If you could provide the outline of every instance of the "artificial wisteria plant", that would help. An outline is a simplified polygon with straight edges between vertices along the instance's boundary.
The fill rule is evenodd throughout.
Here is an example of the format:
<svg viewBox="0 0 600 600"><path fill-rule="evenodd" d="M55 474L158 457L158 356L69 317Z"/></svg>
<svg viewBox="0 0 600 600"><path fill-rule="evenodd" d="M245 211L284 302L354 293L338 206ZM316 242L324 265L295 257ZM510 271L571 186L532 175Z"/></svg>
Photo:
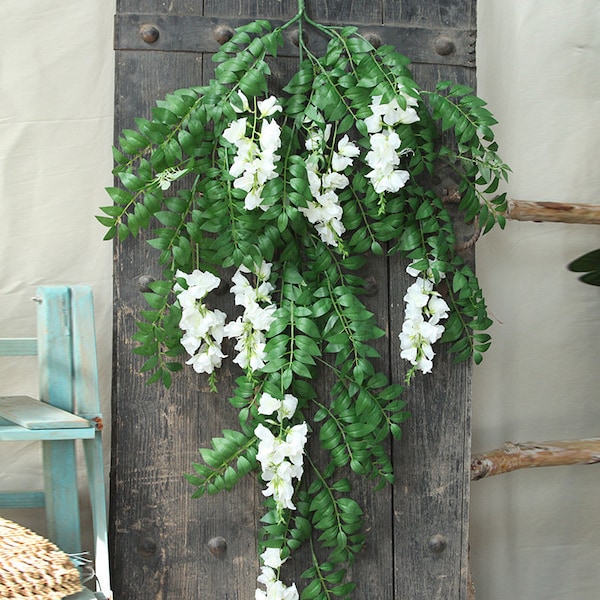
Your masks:
<svg viewBox="0 0 600 600"><path fill-rule="evenodd" d="M480 359L490 342L485 303L475 275L457 253L453 227L443 200L427 182L443 161L456 171L465 220L476 220L484 232L503 219L505 196L491 197L509 170L497 155L491 127L495 122L482 101L464 86L441 82L434 91L421 89L410 74L408 59L389 46L374 47L351 27L329 27L311 21L301 0L297 16L274 30L266 20L242 26L214 57L219 64L209 85L178 90L157 103L150 119L136 119L137 130L124 130L114 151L115 172L123 186L108 189L113 202L98 219L109 228L106 238L136 236L142 228L153 231L149 244L160 251L163 279L149 284L148 305L138 325L136 352L146 357L142 370L169 387L173 373L183 368L181 357L199 374L207 374L212 391L217 391L218 369L230 358L241 369L230 403L239 410L239 430L225 430L202 454L189 478L197 497L231 489L242 476L255 471L262 482L265 510L259 545L262 564L255 599L316 599L350 595L354 585L346 580L346 568L363 545L362 510L352 497L348 469L383 486L394 479L386 442L390 435L400 437L400 424L407 418L401 394L416 374L433 370L434 342L448 342L457 360ZM398 254L404 256L414 283L406 290L404 324L399 332L401 356L410 363L403 383L393 383L374 366L379 355L372 342L386 334L361 299L366 283L358 274L368 255ZM301 57L298 70L278 97L269 94L269 56L276 56L286 28L309 24L330 38L324 57L315 57L299 35ZM301 592L282 581L281 566L302 544L309 544L311 560ZM215 307L211 293L229 278L237 312L229 315ZM324 467L306 451L308 438L317 439L329 458ZM442 144L438 130L450 130L456 141L454 148ZM315 385L324 374L332 384L325 392Z"/></svg>

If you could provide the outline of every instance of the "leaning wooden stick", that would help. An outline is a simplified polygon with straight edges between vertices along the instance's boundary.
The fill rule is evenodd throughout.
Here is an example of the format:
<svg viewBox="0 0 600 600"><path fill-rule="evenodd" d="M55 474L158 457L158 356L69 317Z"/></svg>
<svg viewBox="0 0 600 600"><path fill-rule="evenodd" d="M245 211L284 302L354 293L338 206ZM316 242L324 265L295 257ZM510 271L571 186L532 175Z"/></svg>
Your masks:
<svg viewBox="0 0 600 600"><path fill-rule="evenodd" d="M473 456L471 462L471 480L475 481L487 477L525 468L546 466L579 465L600 463L600 438L590 438L586 439L561 441L516 443L506 442L501 448Z"/></svg>
<svg viewBox="0 0 600 600"><path fill-rule="evenodd" d="M580 204L556 202L544 202L513 200L509 200L507 210L504 216L508 219L521 221L554 222L589 224L600 224L600 205Z"/></svg>

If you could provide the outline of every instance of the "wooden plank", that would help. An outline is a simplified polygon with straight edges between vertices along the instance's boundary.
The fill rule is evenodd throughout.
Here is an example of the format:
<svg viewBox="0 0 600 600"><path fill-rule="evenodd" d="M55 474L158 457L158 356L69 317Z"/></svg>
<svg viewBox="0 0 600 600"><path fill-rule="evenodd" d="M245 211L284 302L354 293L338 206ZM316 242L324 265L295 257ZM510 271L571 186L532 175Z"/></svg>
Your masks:
<svg viewBox="0 0 600 600"><path fill-rule="evenodd" d="M246 599L255 587L257 571L256 544L255 481L249 477L230 495L191 499L193 489L181 475L192 471L192 463L199 460L198 448L210 445L210 438L220 435L222 427L237 427L236 412L226 403L235 374L221 371L218 397L208 390L205 380L188 368L176 378L171 389L146 385L147 376L138 373L143 359L132 353L131 339L140 310L145 309L143 281L161 276L156 254L141 237L116 246L115 267L115 335L110 525L113 583L115 598L209 598L227 582L227 598ZM203 79L203 58L190 53L136 52L117 52L117 131L132 124L134 117L148 115L155 100L176 88L199 84ZM206 544L217 535L227 540L227 551L218 557L210 553ZM214 66L209 60L209 73Z"/></svg>
<svg viewBox="0 0 600 600"><path fill-rule="evenodd" d="M476 2L472 0L403 0L399 2L395 0L383 0L383 7L384 23L408 23L428 27L442 26L452 28L468 27L476 29Z"/></svg>
<svg viewBox="0 0 600 600"><path fill-rule="evenodd" d="M78 416L27 396L0 396L0 416L14 423L33 430L50 429L89 428L91 424L87 420Z"/></svg>
<svg viewBox="0 0 600 600"><path fill-rule="evenodd" d="M100 417L100 404L96 347L94 308L92 292L90 286L71 286L72 325L73 371L73 380L75 400L77 413L84 415L89 418Z"/></svg>
<svg viewBox="0 0 600 600"><path fill-rule="evenodd" d="M0 440L5 441L34 441L57 440L92 439L95 434L95 429L91 427L87 428L63 429L40 429L36 430L30 429L16 425L0 425Z"/></svg>
<svg viewBox="0 0 600 600"><path fill-rule="evenodd" d="M33 356L37 355L37 338L2 338L0 341L0 356Z"/></svg>
<svg viewBox="0 0 600 600"><path fill-rule="evenodd" d="M38 349L40 392L40 399L54 406L70 412L74 410L74 402L72 382L73 366L72 345L71 298L69 287L63 286L39 288L37 294L41 301L38 305ZM81 543L76 461L74 440L46 441L42 442L44 478L44 489L46 493L46 510L49 538L67 553L76 553L81 551ZM94 433L92 428L80 430Z"/></svg>
<svg viewBox="0 0 600 600"><path fill-rule="evenodd" d="M45 505L45 496L44 492L2 492L0 495L0 508L43 508Z"/></svg>
<svg viewBox="0 0 600 600"><path fill-rule="evenodd" d="M72 382L71 320L70 295L68 287L46 287L38 289L38 295L42 300L38 305L37 319L38 333L38 352L40 388L40 399L49 404L70 412L74 410Z"/></svg>
<svg viewBox="0 0 600 600"><path fill-rule="evenodd" d="M415 600L467 600L468 534L471 390L471 363L453 365L445 347L438 347L432 374L417 377L405 393L411 418L403 424L403 439L394 447L394 466L397 480L393 498L395 519L393 540L395 557L394 582L396 598ZM459 27L476 31L475 3L468 0L445 0L438 2L417 2L412 0L400 3L384 0L385 22L448 27L448 37L452 41L452 28ZM438 81L451 80L476 88L475 70L466 66L452 66L440 63L412 65L416 80L426 89L432 89ZM412 279L405 272L406 263L394 257L389 266L394 276L390 281L391 331L400 332L403 319L403 296ZM403 381L407 365L400 357L399 339L395 336L391 339L390 358L395 381ZM438 171L430 184L439 189L452 185L453 175ZM459 215L455 220L458 242L469 239L472 231L460 225L461 219ZM464 256L473 265L474 258L471 251ZM473 52L471 67L476 63Z"/></svg>
<svg viewBox="0 0 600 600"><path fill-rule="evenodd" d="M115 28L115 48L121 50L132 50L174 52L216 52L220 46L217 39L220 28L234 29L253 20L249 18L218 16L195 16L148 14L125 14L117 17ZM376 39L378 44L397 44L400 50L414 61L422 63L461 65L469 66L473 64L473 31L469 29L454 29L449 34L447 29L440 27L430 27L392 26L369 22L359 27L359 33L370 39ZM304 31L310 49L317 55L324 54L328 39L324 34L309 26ZM298 29L292 28L284 34L284 45L278 52L279 57L298 57L298 48L292 40ZM144 26L150 24L157 29L158 39L152 43L145 42L140 32ZM447 54L440 54L439 40L451 39L447 36L451 36L452 51ZM327 18L330 23L361 24L354 19L345 19L339 16L335 19ZM271 23L275 27L285 22L271 19Z"/></svg>

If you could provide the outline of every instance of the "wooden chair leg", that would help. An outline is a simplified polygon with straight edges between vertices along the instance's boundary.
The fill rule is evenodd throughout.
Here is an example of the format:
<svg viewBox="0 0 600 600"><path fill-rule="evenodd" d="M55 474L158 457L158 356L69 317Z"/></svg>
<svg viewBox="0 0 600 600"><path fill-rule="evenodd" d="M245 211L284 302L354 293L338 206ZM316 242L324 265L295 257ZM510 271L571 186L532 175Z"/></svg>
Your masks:
<svg viewBox="0 0 600 600"><path fill-rule="evenodd" d="M77 471L74 440L61 440L59 441L43 441L43 450L44 486L45 491L46 509L49 538L64 552L68 554L76 554L82 551L81 543L79 503L77 480Z"/></svg>
<svg viewBox="0 0 600 600"><path fill-rule="evenodd" d="M101 434L97 432L95 438L83 441L83 446L89 484L95 542L95 571L98 584L98 589L108 596L110 592L109 562L107 532L107 523L106 502L104 480L104 471Z"/></svg>

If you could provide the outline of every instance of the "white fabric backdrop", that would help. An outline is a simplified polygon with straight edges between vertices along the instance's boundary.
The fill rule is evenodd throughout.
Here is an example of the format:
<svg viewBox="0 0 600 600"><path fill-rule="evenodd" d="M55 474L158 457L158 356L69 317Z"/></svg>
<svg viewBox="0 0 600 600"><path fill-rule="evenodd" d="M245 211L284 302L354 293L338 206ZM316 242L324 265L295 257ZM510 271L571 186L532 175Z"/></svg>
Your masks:
<svg viewBox="0 0 600 600"><path fill-rule="evenodd" d="M98 206L109 202L102 188L112 184L111 161L114 59L112 45L114 1L75 0L47 3L31 0L2 0L3 26L0 51L0 336L35 334L33 298L37 284L82 283L94 285L103 398L108 415L111 365L112 245L101 241L104 230L93 218ZM597 226L510 223L504 232L493 232L478 243L478 270L495 323L492 332L495 344L475 372L473 433L475 453L505 442L598 436L600 420L600 369L595 368L600 329L599 290L579 283L564 266L581 253L600 246ZM497 131L503 156L514 171L507 189L511 198L598 203L600 179L597 163L600 98L600 3L594 0L480 0L479 5L478 69L479 91L500 121ZM590 600L597 597L600 523L598 508L600 468L591 466L523 471L472 484L472 554L478 597L487 600ZM0 489L35 488L41 472L35 446L1 445ZM26 359L0 367L3 393L37 391ZM2 511L3 515L45 532L39 512Z"/></svg>
<svg viewBox="0 0 600 600"><path fill-rule="evenodd" d="M600 289L582 284L565 266L582 253L600 247L599 226L509 222L505 230L487 235L477 246L478 273L493 317L493 345L481 366L475 369L473 435L473 451L478 452L497 447L507 440L517 441L565 439L600 436L600 371L597 358L600 329ZM500 122L497 131L503 157L514 169L507 188L511 198L545 201L600 203L600 171L597 166L600 96L600 4L595 0L562 1L558 0L480 0L479 5L478 57L478 89ZM489 600L591 600L598 597L600 553L597 537L600 533L600 468L596 466L570 466L517 472L472 483L471 547L478 598Z"/></svg>

